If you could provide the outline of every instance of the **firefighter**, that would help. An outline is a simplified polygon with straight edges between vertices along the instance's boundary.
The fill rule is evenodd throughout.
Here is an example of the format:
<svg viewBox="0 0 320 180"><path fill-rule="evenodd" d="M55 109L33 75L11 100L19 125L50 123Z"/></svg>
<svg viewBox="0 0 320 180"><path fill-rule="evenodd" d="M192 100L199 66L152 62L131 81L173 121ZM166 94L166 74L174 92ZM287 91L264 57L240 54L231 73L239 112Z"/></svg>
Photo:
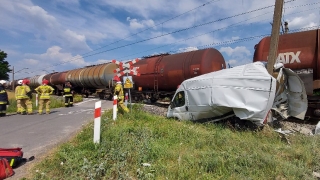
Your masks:
<svg viewBox="0 0 320 180"><path fill-rule="evenodd" d="M64 93L65 103L65 107L73 106L73 88L70 82L66 82L64 89L63 88Z"/></svg>
<svg viewBox="0 0 320 180"><path fill-rule="evenodd" d="M28 79L18 80L18 85L20 85L15 88L15 95L17 102L17 114L21 114L24 115L26 114L31 115L32 113L32 100L31 102L32 95L32 91L31 91L29 86L27 85L31 82Z"/></svg>
<svg viewBox="0 0 320 180"><path fill-rule="evenodd" d="M2 117L6 115L7 105L9 105L8 95L5 89L5 87L7 83L8 82L4 80L0 80L0 117Z"/></svg>
<svg viewBox="0 0 320 180"><path fill-rule="evenodd" d="M46 114L50 114L50 96L54 91L54 89L50 86L48 85L49 81L45 79L42 81L42 85L41 85L34 90L40 95L39 99L39 107L38 114L41 115L42 113L44 104L46 105L45 110L46 110Z"/></svg>
<svg viewBox="0 0 320 180"><path fill-rule="evenodd" d="M128 113L129 111L129 110L124 104L124 98L123 87L121 83L120 78L117 76L116 75L113 79L113 82L114 80L116 84L114 88L114 95L117 95L118 101L118 107L121 107L122 110Z"/></svg>

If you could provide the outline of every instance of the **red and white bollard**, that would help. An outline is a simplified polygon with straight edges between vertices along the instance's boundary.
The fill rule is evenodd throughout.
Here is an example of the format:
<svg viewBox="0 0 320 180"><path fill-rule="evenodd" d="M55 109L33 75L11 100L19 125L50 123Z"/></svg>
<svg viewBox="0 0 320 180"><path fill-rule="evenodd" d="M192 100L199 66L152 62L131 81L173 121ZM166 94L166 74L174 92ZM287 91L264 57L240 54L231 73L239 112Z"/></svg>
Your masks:
<svg viewBox="0 0 320 180"><path fill-rule="evenodd" d="M36 107L38 107L38 94L36 94L36 101L35 104L36 102Z"/></svg>
<svg viewBox="0 0 320 180"><path fill-rule="evenodd" d="M115 95L113 99L113 120L116 120L117 116L117 95Z"/></svg>
<svg viewBox="0 0 320 180"><path fill-rule="evenodd" d="M99 101L95 103L94 121L94 137L93 139L94 143L100 143L100 135L101 119L101 101Z"/></svg>
<svg viewBox="0 0 320 180"><path fill-rule="evenodd" d="M128 102L128 93L125 93L125 105L127 108Z"/></svg>

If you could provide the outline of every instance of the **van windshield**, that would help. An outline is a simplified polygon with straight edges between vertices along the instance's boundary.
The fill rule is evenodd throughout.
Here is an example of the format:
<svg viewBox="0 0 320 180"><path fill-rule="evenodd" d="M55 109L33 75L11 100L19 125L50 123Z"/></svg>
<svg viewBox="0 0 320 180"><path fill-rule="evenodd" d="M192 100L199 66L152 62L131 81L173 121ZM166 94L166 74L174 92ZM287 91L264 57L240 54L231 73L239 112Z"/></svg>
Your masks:
<svg viewBox="0 0 320 180"><path fill-rule="evenodd" d="M173 101L174 105L174 107L180 107L185 105L185 95L184 91L181 91L177 93Z"/></svg>

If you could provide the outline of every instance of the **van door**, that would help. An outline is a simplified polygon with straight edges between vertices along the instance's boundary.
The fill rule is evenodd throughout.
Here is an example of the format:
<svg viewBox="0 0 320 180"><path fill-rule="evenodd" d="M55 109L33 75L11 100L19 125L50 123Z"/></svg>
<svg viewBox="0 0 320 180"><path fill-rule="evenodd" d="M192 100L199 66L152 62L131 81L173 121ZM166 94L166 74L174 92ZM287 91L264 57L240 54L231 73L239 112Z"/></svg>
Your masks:
<svg viewBox="0 0 320 180"><path fill-rule="evenodd" d="M184 91L180 91L176 93L170 104L170 105L167 116L170 117L175 117L181 120L191 120L189 115L187 103L186 99L186 94Z"/></svg>
<svg viewBox="0 0 320 180"><path fill-rule="evenodd" d="M305 87L303 82L298 75L289 69L285 68L284 67L284 71L287 77L288 81L288 93L287 95L289 103L289 115L296 118L304 120L305 115L308 107L308 102Z"/></svg>
<svg viewBox="0 0 320 180"><path fill-rule="evenodd" d="M277 79L280 85L280 87L278 87L277 93L275 98L273 106L273 110L274 110L279 113L279 115L286 119L290 116L295 117L299 119L304 120L306 112L308 107L308 103L307 96L304 84L302 80L300 79L298 75L291 70L287 68L282 68L279 73ZM284 75L281 74L283 73Z"/></svg>

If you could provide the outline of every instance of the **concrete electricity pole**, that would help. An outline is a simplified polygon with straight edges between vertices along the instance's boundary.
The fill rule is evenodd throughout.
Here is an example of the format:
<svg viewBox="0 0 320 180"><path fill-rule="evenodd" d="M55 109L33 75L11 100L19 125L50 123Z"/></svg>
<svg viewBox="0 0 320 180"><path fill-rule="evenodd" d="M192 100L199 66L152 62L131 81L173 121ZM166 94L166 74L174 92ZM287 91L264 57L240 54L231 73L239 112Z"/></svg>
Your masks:
<svg viewBox="0 0 320 180"><path fill-rule="evenodd" d="M12 91L14 92L15 91L14 82L14 65L12 68L12 83L11 81L12 85L11 83L12 87Z"/></svg>
<svg viewBox="0 0 320 180"><path fill-rule="evenodd" d="M268 73L272 75L273 71L273 67L275 63L277 57L278 45L280 29L282 13L283 5L284 0L275 0L275 5L273 21L272 28L271 38L270 42L270 46L269 50L267 67Z"/></svg>

